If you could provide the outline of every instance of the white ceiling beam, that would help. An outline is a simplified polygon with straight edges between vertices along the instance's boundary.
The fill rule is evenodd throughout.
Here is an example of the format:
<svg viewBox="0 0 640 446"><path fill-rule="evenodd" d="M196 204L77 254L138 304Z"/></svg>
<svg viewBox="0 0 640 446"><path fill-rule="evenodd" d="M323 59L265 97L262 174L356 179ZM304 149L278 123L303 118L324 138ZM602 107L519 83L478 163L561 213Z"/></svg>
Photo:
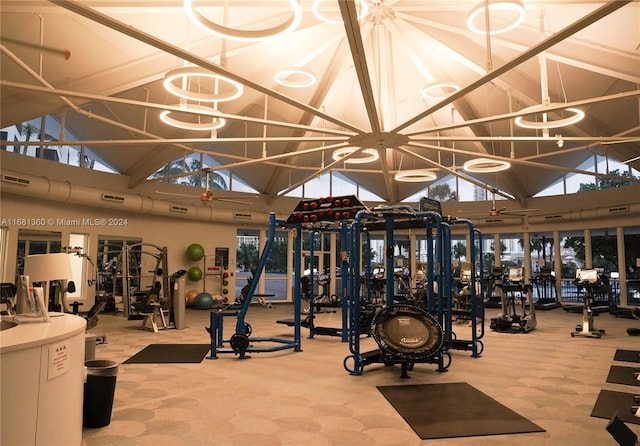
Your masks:
<svg viewBox="0 0 640 446"><path fill-rule="evenodd" d="M356 132L362 131L347 122L343 121L290 97L251 81L201 57L155 37L86 6L78 2L70 0L49 0L50 2L95 22L133 38L165 52L173 55L193 64L236 81L271 98L277 99L291 106L313 114L340 127Z"/></svg>
<svg viewBox="0 0 640 446"><path fill-rule="evenodd" d="M633 0L617 0L611 1L589 14L570 25L552 35L510 61L488 73L481 78L449 96L430 108L404 123L392 131L398 132L430 115L491 81L551 47L624 6Z"/></svg>
<svg viewBox="0 0 640 446"><path fill-rule="evenodd" d="M268 120L246 116L223 113L212 108L211 111L187 109L176 106L116 97L100 95L69 90L53 88L49 88L3 80L0 80L0 86L19 89L70 98L84 99L97 102L108 103L113 103L160 110L166 110L199 115L208 116L272 126L294 129L298 129L313 132L320 132L335 135L343 135L348 138L354 133L336 129L315 127L283 121Z"/></svg>
<svg viewBox="0 0 640 446"><path fill-rule="evenodd" d="M356 9L354 0L339 1L340 10L344 25L347 38L352 55L354 66L358 80L373 138L382 141L382 125L376 105L376 101L368 67L367 60L360 28L360 23ZM391 177L387 163L385 147L380 143L373 149L377 149L379 153L379 163L381 167L383 180L385 184L388 200L397 201L397 189L394 188L394 183Z"/></svg>
<svg viewBox="0 0 640 446"><path fill-rule="evenodd" d="M406 135L413 138L417 135L421 135L440 132L482 123L486 123L514 118L522 115L522 111L517 111L488 117L484 118L480 118L459 123L429 128L411 133ZM591 104L621 99L636 96L640 97L640 90L633 90L631 91L581 100L565 103L556 104L545 107L543 111L549 111L560 110L572 107L578 107Z"/></svg>
<svg viewBox="0 0 640 446"><path fill-rule="evenodd" d="M364 48L363 41L360 30L360 24L355 6L355 2L352 0L339 1L340 10L344 23L347 40L349 44L356 73L363 98L366 111L372 131L375 136L379 136L382 130L380 124L375 100Z"/></svg>

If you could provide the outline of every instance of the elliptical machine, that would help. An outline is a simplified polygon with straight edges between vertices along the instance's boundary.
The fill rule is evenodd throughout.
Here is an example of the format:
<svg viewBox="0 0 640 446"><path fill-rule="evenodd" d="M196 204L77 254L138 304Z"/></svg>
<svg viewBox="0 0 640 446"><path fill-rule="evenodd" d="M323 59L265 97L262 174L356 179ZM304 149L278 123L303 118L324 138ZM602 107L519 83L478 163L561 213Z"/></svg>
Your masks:
<svg viewBox="0 0 640 446"><path fill-rule="evenodd" d="M486 278L487 288L487 296L484 302L484 308L502 308L502 299L501 294L499 291L502 285L502 282L504 275L502 267L498 267L494 266L489 273Z"/></svg>
<svg viewBox="0 0 640 446"><path fill-rule="evenodd" d="M520 333L526 333L536 328L537 324L532 294L532 285L524 281L524 267L510 267L508 277L504 278L500 284L496 284L501 295L502 311L497 317L491 319L490 326L491 329L499 332ZM519 295L523 314L518 314L516 303L516 299Z"/></svg>
<svg viewBox="0 0 640 446"><path fill-rule="evenodd" d="M576 272L576 278L574 282L576 284L579 294L584 288L585 292L583 297L585 301L583 309L583 314L582 323L577 325L574 332L570 333L572 337L579 336L597 338L601 338L606 330L594 329L594 315L599 314L593 310L594 291L604 286L609 286L608 278L594 269L583 270L579 269Z"/></svg>

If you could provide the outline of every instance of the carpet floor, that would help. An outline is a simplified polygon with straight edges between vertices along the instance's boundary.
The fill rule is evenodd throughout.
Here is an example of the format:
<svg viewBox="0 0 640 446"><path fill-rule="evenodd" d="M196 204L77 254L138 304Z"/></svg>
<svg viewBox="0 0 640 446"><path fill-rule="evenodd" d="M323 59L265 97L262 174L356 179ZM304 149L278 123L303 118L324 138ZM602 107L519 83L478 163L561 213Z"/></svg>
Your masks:
<svg viewBox="0 0 640 446"><path fill-rule="evenodd" d="M207 344L209 336L205 329L209 324L209 312L187 309L185 330L162 330L157 333L140 329L140 321L129 321L120 315L102 314L92 333L106 337L107 343L96 345L96 358L118 361L119 365L111 423L107 427L83 430L83 446L206 446L210 445L261 446L301 445L310 446L452 445L459 446L555 446L616 445L606 428L608 420L590 415L601 391L631 393L639 389L628 385L606 382L611 366L634 366L613 359L617 350L639 350L638 338L627 335L626 328L640 328L640 320L622 319L605 313L596 318L595 327L607 331L602 338L572 338L570 334L582 316L557 309L537 312L537 329L525 334L498 333L488 329L488 320L499 311L488 308L483 355L476 359L467 351L452 351L452 362L448 372L438 372L434 364L415 364L408 380L400 379L399 366L367 365L362 376L351 376L342 365L349 352L348 345L336 337L320 335L308 340L308 330L302 329L302 352L286 351L253 354L250 359L240 360L233 354L225 354L214 360L206 358L199 363L127 364L122 363L151 344ZM422 440L378 390L378 386L416 385L465 382L545 430L541 432ZM292 305L278 304L271 308L254 305L248 312L246 320L252 327L252 336L274 336L291 338L293 329L275 321L292 317ZM340 313L318 314L317 325L339 327ZM459 340L468 338L470 328L461 323L454 328ZM377 347L372 339L362 338L362 351ZM235 320L225 322L225 336L231 336ZM640 424L628 425L640 436Z"/></svg>

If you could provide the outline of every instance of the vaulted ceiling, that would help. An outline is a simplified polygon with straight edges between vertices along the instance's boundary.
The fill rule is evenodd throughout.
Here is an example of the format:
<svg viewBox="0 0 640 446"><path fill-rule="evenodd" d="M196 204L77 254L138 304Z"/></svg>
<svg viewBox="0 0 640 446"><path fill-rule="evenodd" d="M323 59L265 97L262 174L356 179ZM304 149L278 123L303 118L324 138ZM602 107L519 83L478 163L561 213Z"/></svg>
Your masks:
<svg viewBox="0 0 640 446"><path fill-rule="evenodd" d="M192 152L206 153L262 194L276 197L327 171L337 171L390 202L397 202L425 187L427 182L397 182L395 174L409 170L435 173L438 178L450 173L485 188L497 187L526 206L526 200L569 172L580 173L576 166L595 153L640 167L640 2L577 0L524 0L525 20L509 32L491 34L515 18L489 7L496 0L368 0L366 15L361 1L322 1L316 6L312 0L300 0L301 20L292 32L263 41L237 41L208 33L190 21L182 0L82 0L21 1L1 0L1 128L52 113L80 141L117 170L129 176L132 189L170 161ZM190 7L217 28L226 26L232 34L255 33L289 24L294 17L292 1L250 0L195 0ZM164 75L189 65L219 75L216 82L200 75L181 78L176 87L217 99L213 102L180 99L163 88ZM170 109L172 118L192 124L211 122L211 116L224 117L226 124L218 130L186 130L170 126L159 120L161 111ZM476 158L510 162L511 168L497 173L466 172L462 164ZM586 117L575 124L551 129L523 128L513 123L516 115L535 125L572 119L578 108ZM485 32L477 33L467 28L467 16L476 5L481 9L475 24ZM442 81L460 87L432 88L435 99L422 94L426 86ZM292 68L301 72L283 76L288 86L277 83L276 74ZM351 146L352 154L334 161L334 150ZM380 157L368 163L349 163L368 155L365 150ZM243 84L242 96L225 101L236 89L235 83ZM317 78L313 86L301 86L312 74ZM547 114L524 109L545 105Z"/></svg>

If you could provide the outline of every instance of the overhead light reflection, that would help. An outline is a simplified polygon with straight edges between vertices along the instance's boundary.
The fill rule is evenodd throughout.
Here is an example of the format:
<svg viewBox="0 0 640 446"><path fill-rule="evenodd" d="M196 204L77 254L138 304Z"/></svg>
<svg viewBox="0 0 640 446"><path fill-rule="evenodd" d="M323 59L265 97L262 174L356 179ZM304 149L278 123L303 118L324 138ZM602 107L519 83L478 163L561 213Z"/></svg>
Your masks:
<svg viewBox="0 0 640 446"><path fill-rule="evenodd" d="M205 18L201 13L197 11L194 5L194 0L184 0L184 8L187 15L192 22L206 32L225 39L240 41L250 41L252 42L270 39L287 33L297 28L301 21L302 15L302 8L297 0L287 0L291 8L291 16L285 21L279 25L269 28L257 30L244 30L226 27Z"/></svg>
<svg viewBox="0 0 640 446"><path fill-rule="evenodd" d="M244 90L244 86L238 82L200 67L183 67L169 71L165 75L163 85L166 90L175 95L184 99L200 102L224 102L236 99L242 95ZM208 79L216 82L210 86L212 93L202 93L191 90L188 87L193 79L197 79L199 83L200 78ZM221 93L221 84L226 84L230 87L226 93ZM181 87L177 86L175 81L181 81Z"/></svg>
<svg viewBox="0 0 640 446"><path fill-rule="evenodd" d="M166 124L173 127L189 130L204 131L217 130L224 126L226 122L225 119L213 117L209 115L198 115L198 122L182 121L171 117L172 110L163 110L160 114L160 120ZM213 108L194 104L191 104L185 107L181 107L186 111L200 111L211 112ZM200 122L201 117L207 117L205 118L211 122Z"/></svg>
<svg viewBox="0 0 640 446"><path fill-rule="evenodd" d="M502 171L509 169L512 165L510 163L504 160L500 160L484 158L478 158L464 162L463 169L468 172L477 173L490 173Z"/></svg>
<svg viewBox="0 0 640 446"><path fill-rule="evenodd" d="M506 13L509 19L505 25L495 28L491 27L489 31L490 35L505 33L515 28L521 24L525 17L525 8L523 3L518 0L489 0L488 6L483 2L476 5L470 12L467 21L467 27L473 32L479 34L484 34L488 31L486 29L476 26L475 22L478 17L482 17L481 23L485 24L485 15L487 8L490 13ZM515 18L511 17L515 14Z"/></svg>
<svg viewBox="0 0 640 446"><path fill-rule="evenodd" d="M293 88L303 88L311 86L316 83L316 76L311 71L301 68L291 68L278 72L275 77L277 83L283 86Z"/></svg>
<svg viewBox="0 0 640 446"><path fill-rule="evenodd" d="M328 17L320 12L321 4L326 0L314 0L314 2L312 5L312 11L315 16L320 20L326 23L334 24L339 25L343 24L343 18L335 19ZM365 17L368 13L368 4L366 0L357 0L357 7L360 7L357 15L357 19L360 20Z"/></svg>
<svg viewBox="0 0 640 446"><path fill-rule="evenodd" d="M460 86L456 84L451 82L440 81L438 82L434 82L426 85L422 91L422 94L425 99L431 99L440 100L445 98L451 94L452 94L462 89Z"/></svg>
<svg viewBox="0 0 640 446"><path fill-rule="evenodd" d="M400 171L395 174L394 179L399 182L426 182L433 181L437 179L436 173L430 170L426 169L415 169L409 170Z"/></svg>
<svg viewBox="0 0 640 446"><path fill-rule="evenodd" d="M379 155L377 150L371 148L367 148L360 152L361 156L352 157L344 160L345 163L358 164L362 164L371 162L375 161L379 159ZM332 155L332 156L335 161L340 161L346 156L358 150L357 148L349 147L344 148L335 150Z"/></svg>
<svg viewBox="0 0 640 446"><path fill-rule="evenodd" d="M563 110L572 113L572 115L566 118L550 120L548 114L552 112L546 112L542 111L548 106L539 105L526 108L521 111L523 115L532 114L542 114L540 121L526 120L523 116L519 116L514 119L514 123L520 127L531 129L550 129L568 126L576 123L580 121L585 117L585 113L581 110L576 108L567 108ZM551 106L559 104L548 104Z"/></svg>

